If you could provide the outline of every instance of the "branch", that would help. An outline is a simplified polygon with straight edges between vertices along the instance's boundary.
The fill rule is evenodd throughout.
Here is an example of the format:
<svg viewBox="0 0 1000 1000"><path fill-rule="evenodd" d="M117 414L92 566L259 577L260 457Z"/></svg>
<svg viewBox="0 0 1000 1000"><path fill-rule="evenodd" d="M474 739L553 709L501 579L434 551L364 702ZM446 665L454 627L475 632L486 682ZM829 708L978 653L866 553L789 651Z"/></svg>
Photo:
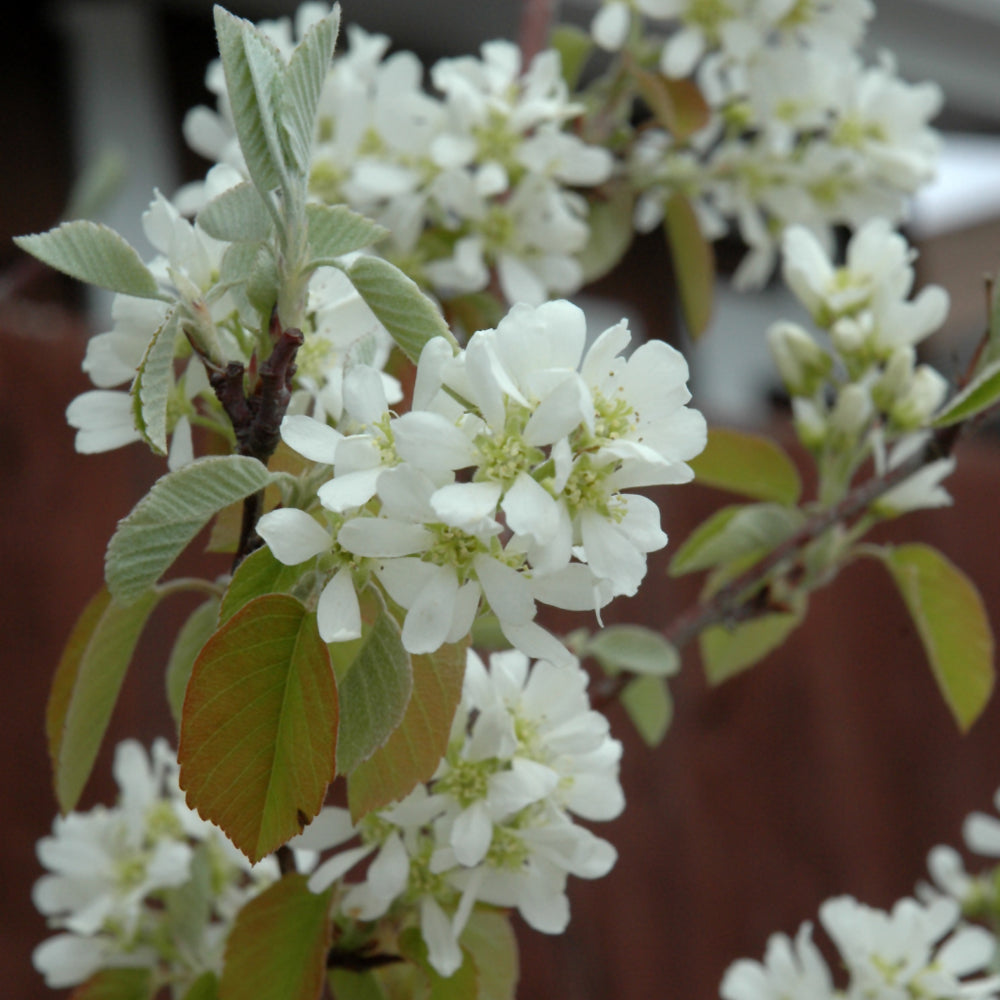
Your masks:
<svg viewBox="0 0 1000 1000"><path fill-rule="evenodd" d="M522 67L526 68L538 53L547 47L551 26L556 16L559 0L524 0L518 34L518 43L522 57Z"/></svg>

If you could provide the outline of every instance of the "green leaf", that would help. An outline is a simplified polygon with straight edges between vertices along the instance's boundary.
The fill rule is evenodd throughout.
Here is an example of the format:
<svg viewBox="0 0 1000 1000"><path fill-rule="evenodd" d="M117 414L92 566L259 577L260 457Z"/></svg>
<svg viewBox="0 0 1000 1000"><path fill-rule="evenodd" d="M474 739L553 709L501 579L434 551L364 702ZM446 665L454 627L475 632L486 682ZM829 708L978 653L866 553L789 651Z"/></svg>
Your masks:
<svg viewBox="0 0 1000 1000"><path fill-rule="evenodd" d="M61 812L66 813L75 807L90 774L138 639L160 595L149 590L127 608L112 599L107 590L102 589L89 603L73 628L56 671L46 710L46 730L49 753L53 768L55 793Z"/></svg>
<svg viewBox="0 0 1000 1000"><path fill-rule="evenodd" d="M753 499L788 504L796 504L801 494L802 484L798 470L788 454L772 440L755 434L723 428L709 428L706 449L689 462L698 483L746 496Z"/></svg>
<svg viewBox="0 0 1000 1000"><path fill-rule="evenodd" d="M293 52L286 72L282 94L280 121L291 163L303 177L309 174L315 129L316 112L321 91L329 69L338 33L340 21L340 9L336 5L331 13L311 26Z"/></svg>
<svg viewBox="0 0 1000 1000"><path fill-rule="evenodd" d="M588 218L589 233L588 242L577 256L583 272L583 282L588 284L608 274L622 259L632 243L634 230L633 223L634 194L628 183L610 184L604 197L595 196L590 203Z"/></svg>
<svg viewBox="0 0 1000 1000"><path fill-rule="evenodd" d="M882 557L894 579L915 624L934 676L945 702L963 731L968 730L986 705L994 685L994 642L990 623L980 595L972 581L939 551L925 544L913 543L885 549Z"/></svg>
<svg viewBox="0 0 1000 1000"><path fill-rule="evenodd" d="M621 692L620 700L639 734L648 746L655 747L662 741L669 727L673 713L673 703L665 679L657 676L647 675L632 679Z"/></svg>
<svg viewBox="0 0 1000 1000"><path fill-rule="evenodd" d="M478 989L477 1000L514 1000L519 973L519 966L517 940L508 913L478 905L473 911L461 936L461 945L472 957L478 976Z"/></svg>
<svg viewBox="0 0 1000 1000"><path fill-rule="evenodd" d="M664 206L664 224L678 286L684 320L692 337L697 338L707 329L711 317L715 276L714 250L702 232L691 202L681 194L675 193L669 197Z"/></svg>
<svg viewBox="0 0 1000 1000"><path fill-rule="evenodd" d="M453 718L461 697L466 657L466 644L447 644L430 654L412 656L412 691L401 722L384 744L352 771L348 783L348 803L355 822L368 813L405 797L417 783L429 781L446 750ZM353 667L344 684L346 688L353 673Z"/></svg>
<svg viewBox="0 0 1000 1000"><path fill-rule="evenodd" d="M703 631L699 637L701 654L706 676L710 683L717 685L758 662L783 643L788 636L799 626L804 616L804 607L801 611L767 614L729 628L722 626L712 626Z"/></svg>
<svg viewBox="0 0 1000 1000"><path fill-rule="evenodd" d="M200 841L192 852L188 880L175 888L166 890L162 895L167 917L161 926L170 930L169 945L181 954L197 955L204 946L204 935L211 919L219 888L213 884L213 869L218 876L218 846L210 841Z"/></svg>
<svg viewBox="0 0 1000 1000"><path fill-rule="evenodd" d="M215 24L220 56L223 65L234 124L250 177L261 192L268 192L282 184L284 176L284 165L274 115L274 98L283 70L281 58L274 46L249 22L236 17L217 5L214 9Z"/></svg>
<svg viewBox="0 0 1000 1000"><path fill-rule="evenodd" d="M563 78L571 92L575 91L585 65L595 45L590 33L575 25L561 24L554 27L550 34L549 45L559 53L561 62L561 70Z"/></svg>
<svg viewBox="0 0 1000 1000"><path fill-rule="evenodd" d="M218 1000L219 994L219 985L217 977L214 972L209 971L202 974L191 986L182 1000Z"/></svg>
<svg viewBox="0 0 1000 1000"><path fill-rule="evenodd" d="M331 933L328 912L331 900L331 890L318 894L310 893L305 875L289 874L242 907L228 937L219 994L225 1000L316 1000L321 994Z"/></svg>
<svg viewBox="0 0 1000 1000"><path fill-rule="evenodd" d="M222 601L219 613L219 625L223 624L253 599L271 593L289 593L302 575L302 568L286 566L278 561L267 547L263 546L253 552L242 561L233 575Z"/></svg>
<svg viewBox="0 0 1000 1000"><path fill-rule="evenodd" d="M145 968L106 968L97 972L72 992L69 1000L149 1000L153 990L152 970Z"/></svg>
<svg viewBox="0 0 1000 1000"><path fill-rule="evenodd" d="M696 83L691 78L671 78L639 68L633 64L630 69L639 93L646 102L657 121L679 142L684 141L707 124L710 118L710 108Z"/></svg>
<svg viewBox="0 0 1000 1000"><path fill-rule="evenodd" d="M248 300L255 309L264 316L269 316L278 298L280 279L277 261L269 246L265 244L257 246L257 250L245 281L245 291Z"/></svg>
<svg viewBox="0 0 1000 1000"><path fill-rule="evenodd" d="M61 225L45 233L15 237L14 241L20 248L46 264L78 280L117 292L144 298L167 300L160 291L155 278L142 261L135 249L118 233L106 226L87 220L75 220Z"/></svg>
<svg viewBox="0 0 1000 1000"><path fill-rule="evenodd" d="M363 254L345 271L352 283L376 316L410 360L416 363L425 344L435 336L445 336L454 347L455 342L440 311L412 280L396 267L384 259Z"/></svg>
<svg viewBox="0 0 1000 1000"><path fill-rule="evenodd" d="M172 310L158 329L147 347L130 390L136 427L147 445L157 454L164 455L167 451L167 423L169 398L175 384L174 371L174 361L176 342L180 327L177 310Z"/></svg>
<svg viewBox="0 0 1000 1000"><path fill-rule="evenodd" d="M589 638L586 644L584 653L597 659L607 674L616 674L623 671L656 676L669 676L677 673L681 664L677 649L660 634L652 629L640 625L624 624L607 626Z"/></svg>
<svg viewBox="0 0 1000 1000"><path fill-rule="evenodd" d="M385 228L342 205L333 206L309 202L306 211L310 252L310 266L331 266L336 263L335 258L364 248L384 238L389 232Z"/></svg>
<svg viewBox="0 0 1000 1000"><path fill-rule="evenodd" d="M412 692L413 680L410 658L402 644L398 625L388 612L380 609L370 629L366 629L358 652L340 686L341 720L337 743L338 772L348 775L385 743L402 721Z"/></svg>
<svg viewBox="0 0 1000 1000"><path fill-rule="evenodd" d="M985 367L961 392L956 395L933 421L933 427L946 427L964 421L996 405L1000 400L1000 361L995 361Z"/></svg>
<svg viewBox="0 0 1000 1000"><path fill-rule="evenodd" d="M180 727L183 703L187 685L197 655L217 628L220 604L219 598L211 598L193 611L178 633L167 664L165 679L168 702L175 723Z"/></svg>
<svg viewBox="0 0 1000 1000"><path fill-rule="evenodd" d="M254 863L295 835L318 813L336 769L334 752L338 719L338 700L329 656L317 630L315 615L291 596L271 594L255 599L231 618L211 637L194 664L184 704L179 750L180 782L190 805L219 826Z"/></svg>
<svg viewBox="0 0 1000 1000"><path fill-rule="evenodd" d="M361 972L356 972L344 969L333 968L328 972L328 979L334 1000L386 1000L386 993L382 988L375 973L371 971Z"/></svg>
<svg viewBox="0 0 1000 1000"><path fill-rule="evenodd" d="M698 526L678 549L670 564L669 571L672 577L703 570L725 563L741 562L753 562L791 536L803 523L805 516L800 509L771 503L734 505L718 510Z"/></svg>
<svg viewBox="0 0 1000 1000"><path fill-rule="evenodd" d="M476 969L467 951L463 951L463 963L450 977L442 977L429 962L427 946L418 927L410 927L402 932L399 939L400 953L420 968L425 975L430 987L426 1000L478 1000L478 981Z"/></svg>
<svg viewBox="0 0 1000 1000"><path fill-rule="evenodd" d="M167 474L155 482L150 491L119 524L109 544L105 559L105 577L111 593L120 604L127 605L147 591L170 566L186 546L218 511L263 489L272 478L267 468L254 458L230 455L205 457Z"/></svg>
<svg viewBox="0 0 1000 1000"><path fill-rule="evenodd" d="M197 220L200 227L211 237L226 242L262 242L270 237L274 229L274 219L262 195L252 183L244 182L221 192L198 213Z"/></svg>

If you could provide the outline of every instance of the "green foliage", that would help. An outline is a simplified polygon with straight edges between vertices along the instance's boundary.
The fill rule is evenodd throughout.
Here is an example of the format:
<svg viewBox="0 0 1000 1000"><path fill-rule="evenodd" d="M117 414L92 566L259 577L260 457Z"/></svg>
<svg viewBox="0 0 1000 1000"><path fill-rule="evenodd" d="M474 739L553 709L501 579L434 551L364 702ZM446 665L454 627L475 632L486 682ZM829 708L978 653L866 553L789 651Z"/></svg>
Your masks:
<svg viewBox="0 0 1000 1000"><path fill-rule="evenodd" d="M514 1000L519 973L517 940L508 913L479 905L473 911L461 937L462 947L471 955L478 974L478 989L477 1000Z"/></svg>
<svg viewBox="0 0 1000 1000"><path fill-rule="evenodd" d="M105 576L109 590L119 603L126 605L137 599L149 589L170 566L187 545L218 511L262 489L270 482L271 476L266 467L255 459L243 456L230 455L205 457L160 478L147 494L119 524L109 544L105 559Z"/></svg>
<svg viewBox="0 0 1000 1000"><path fill-rule="evenodd" d="M477 970L467 951L463 951L463 961L461 967L447 978L440 975L429 963L427 947L418 928L412 927L405 930L400 936L400 952L421 970L426 981L425 990L413 993L429 1000L478 1000L478 981Z"/></svg>
<svg viewBox="0 0 1000 1000"><path fill-rule="evenodd" d="M554 27L550 34L549 45L559 53L562 76L571 91L576 89L585 66L595 46L590 33L575 25L561 24Z"/></svg>
<svg viewBox="0 0 1000 1000"><path fill-rule="evenodd" d="M168 429L167 420L170 394L174 387L174 359L177 336L180 331L178 310L172 310L158 329L147 347L131 387L131 394L135 424L146 444L156 453L162 455L166 454Z"/></svg>
<svg viewBox="0 0 1000 1000"><path fill-rule="evenodd" d="M270 41L248 21L243 20L216 6L214 10L217 39L236 131L250 177L261 192L268 192L280 186L287 187L285 167L275 119L275 105L280 96L283 69L281 56Z"/></svg>
<svg viewBox="0 0 1000 1000"><path fill-rule="evenodd" d="M333 1000L386 1000L386 995L375 972L371 971L359 972L334 968L328 974L328 980Z"/></svg>
<svg viewBox="0 0 1000 1000"><path fill-rule="evenodd" d="M881 557L889 570L913 619L938 686L960 729L968 730L986 705L994 685L994 643L991 627L980 594L971 580L939 551L921 542L882 549Z"/></svg>
<svg viewBox="0 0 1000 1000"><path fill-rule="evenodd" d="M711 319L715 274L714 250L703 234L691 202L681 194L675 192L667 200L664 207L664 226L678 287L683 316L689 332L695 339L705 332Z"/></svg>
<svg viewBox="0 0 1000 1000"><path fill-rule="evenodd" d="M658 745L666 734L673 716L673 703L665 679L659 676L645 675L631 680L624 688L620 697L622 704L639 734L648 746L653 747Z"/></svg>
<svg viewBox="0 0 1000 1000"><path fill-rule="evenodd" d="M70 1000L148 1000L152 995L153 987L152 970L140 968L107 968L99 971L73 991Z"/></svg>
<svg viewBox="0 0 1000 1000"><path fill-rule="evenodd" d="M708 123L711 113L711 109L694 81L686 78L671 78L659 73L644 70L632 64L630 70L639 94L648 106L657 122L679 142L684 142Z"/></svg>
<svg viewBox="0 0 1000 1000"><path fill-rule="evenodd" d="M268 547L262 546L243 559L234 573L223 598L219 612L219 625L223 624L253 599L272 593L289 593L302 575L302 568L286 566L275 558Z"/></svg>
<svg viewBox="0 0 1000 1000"><path fill-rule="evenodd" d="M382 258L364 255L353 262L346 272L354 286L396 343L411 361L416 362L425 344L435 336L445 337L455 347L455 341L440 311L412 280L396 267Z"/></svg>
<svg viewBox="0 0 1000 1000"><path fill-rule="evenodd" d="M385 237L388 232L385 228L342 205L333 206L314 203L306 205L306 214L311 267L331 266L337 263L336 258L367 247Z"/></svg>
<svg viewBox="0 0 1000 1000"><path fill-rule="evenodd" d="M190 805L221 827L240 849L254 862L295 836L319 811L336 769L335 748L338 720L338 698L329 656L317 630L315 616L291 596L272 594L255 599L230 618L209 640L194 663L184 704L179 747L180 779Z"/></svg>
<svg viewBox="0 0 1000 1000"><path fill-rule="evenodd" d="M366 627L360 647L340 685L342 716L337 742L338 772L349 775L382 746L401 722L411 695L413 684L410 658L402 644L398 625L387 611L380 609L371 625Z"/></svg>
<svg viewBox="0 0 1000 1000"><path fill-rule="evenodd" d="M627 183L607 184L604 196L590 201L588 217L589 235L587 244L577 256L582 269L584 282L589 283L601 278L618 265L631 245L633 236L633 210L636 196Z"/></svg>
<svg viewBox="0 0 1000 1000"><path fill-rule="evenodd" d="M56 799L63 814L76 806L91 771L139 637L160 595L147 590L127 607L114 600L103 588L88 604L72 630L56 671L46 710L46 731L49 753L52 764Z"/></svg>
<svg viewBox="0 0 1000 1000"><path fill-rule="evenodd" d="M333 54L340 24L340 7L335 5L331 13L311 26L293 52L284 75L280 98L280 123L289 165L305 178L309 173L315 128L315 119L319 98Z"/></svg>
<svg viewBox="0 0 1000 1000"><path fill-rule="evenodd" d="M226 944L225 961L219 992L221 1000L316 1000L321 994L331 933L328 911L330 906L331 891L315 894L308 890L306 876L292 874L286 876L249 902L239 913Z"/></svg>
<svg viewBox="0 0 1000 1000"><path fill-rule="evenodd" d="M680 666L679 654L676 648L658 632L644 626L629 624L609 625L590 636L581 652L581 656L593 656L607 673L613 675L623 671L662 677L676 674Z"/></svg>
<svg viewBox="0 0 1000 1000"><path fill-rule="evenodd" d="M61 225L45 233L16 237L14 241L20 248L46 264L78 280L117 292L150 299L164 299L152 274L131 245L121 236L107 226L86 220L75 220Z"/></svg>
<svg viewBox="0 0 1000 1000"><path fill-rule="evenodd" d="M183 703L187 685L196 657L217 627L219 615L220 601L216 598L212 598L200 605L193 611L178 633L167 664L165 681L168 703L176 725L180 727Z"/></svg>
<svg viewBox="0 0 1000 1000"><path fill-rule="evenodd" d="M193 983L188 991L184 996L182 1000L218 1000L219 994L219 985L217 976L212 972L206 972Z"/></svg>
<svg viewBox="0 0 1000 1000"><path fill-rule="evenodd" d="M804 618L805 604L799 610L766 614L754 619L731 626L712 626L704 630L699 638L701 656L706 676L711 683L718 684L752 666L783 644Z"/></svg>
<svg viewBox="0 0 1000 1000"><path fill-rule="evenodd" d="M274 221L272 213L258 189L252 183L244 182L221 192L198 213L197 220L199 225L210 237L227 242L261 242L268 239L274 231Z"/></svg>
<svg viewBox="0 0 1000 1000"><path fill-rule="evenodd" d="M402 720L382 746L352 770L348 783L348 802L355 821L368 813L406 796L418 782L426 782L431 778L446 750L453 718L461 698L465 667L466 648L464 644L445 644L433 654L413 655L412 660L412 690ZM344 684L346 690L354 671L353 667Z"/></svg>
<svg viewBox="0 0 1000 1000"><path fill-rule="evenodd" d="M678 549L670 563L669 572L673 577L725 564L751 565L792 535L803 524L805 516L798 508L772 503L733 505L717 511L698 526Z"/></svg>
<svg viewBox="0 0 1000 1000"><path fill-rule="evenodd" d="M994 361L983 368L963 390L950 400L948 404L938 415L933 422L934 427L944 427L963 422L997 405L1000 400L1000 361Z"/></svg>
<svg viewBox="0 0 1000 1000"><path fill-rule="evenodd" d="M211 855L216 848L203 840L194 849L190 863L188 881L165 893L164 905L169 917L168 924L171 934L171 945L183 954L197 955L202 948L215 900L216 887L213 883L213 863ZM211 975L209 984L214 986L215 976ZM215 993L210 991L207 996L213 997ZM203 975L198 982L205 980Z"/></svg>
<svg viewBox="0 0 1000 1000"><path fill-rule="evenodd" d="M689 463L698 483L746 496L752 499L794 505L800 498L802 485L798 470L786 452L772 440L755 434L724 428L709 428L706 449Z"/></svg>

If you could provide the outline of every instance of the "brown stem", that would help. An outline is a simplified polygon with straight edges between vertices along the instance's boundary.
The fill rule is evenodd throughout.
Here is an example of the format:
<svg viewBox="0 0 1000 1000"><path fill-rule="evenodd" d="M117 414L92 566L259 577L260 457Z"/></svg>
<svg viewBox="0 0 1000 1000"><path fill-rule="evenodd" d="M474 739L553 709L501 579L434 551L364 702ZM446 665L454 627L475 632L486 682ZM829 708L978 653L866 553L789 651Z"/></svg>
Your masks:
<svg viewBox="0 0 1000 1000"><path fill-rule="evenodd" d="M523 0L518 37L518 43L522 56L522 66L527 67L537 54L547 46L549 35L558 8L558 0Z"/></svg>

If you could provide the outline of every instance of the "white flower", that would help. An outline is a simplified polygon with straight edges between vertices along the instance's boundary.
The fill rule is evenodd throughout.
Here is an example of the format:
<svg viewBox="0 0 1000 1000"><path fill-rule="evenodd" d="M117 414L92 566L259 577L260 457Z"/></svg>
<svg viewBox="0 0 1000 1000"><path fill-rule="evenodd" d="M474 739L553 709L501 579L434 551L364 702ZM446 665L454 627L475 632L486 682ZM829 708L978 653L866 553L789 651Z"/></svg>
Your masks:
<svg viewBox="0 0 1000 1000"><path fill-rule="evenodd" d="M830 972L819 950L811 939L812 925L804 922L793 941L783 934L774 934L769 939L763 963L747 959L738 960L727 969L720 987L720 996L725 1000L830 1000L835 996Z"/></svg>

